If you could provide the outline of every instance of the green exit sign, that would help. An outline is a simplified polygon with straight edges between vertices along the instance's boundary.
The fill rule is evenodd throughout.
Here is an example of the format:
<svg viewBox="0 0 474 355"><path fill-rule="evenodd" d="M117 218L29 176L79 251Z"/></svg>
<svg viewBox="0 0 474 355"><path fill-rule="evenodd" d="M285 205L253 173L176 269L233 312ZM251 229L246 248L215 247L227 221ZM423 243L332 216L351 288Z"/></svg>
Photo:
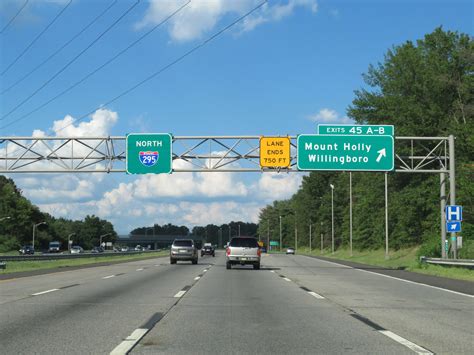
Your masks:
<svg viewBox="0 0 474 355"><path fill-rule="evenodd" d="M394 140L392 136L388 135L368 135L364 136L360 135L299 135L297 139L297 166L299 170L353 171L390 171L394 170Z"/></svg>
<svg viewBox="0 0 474 355"><path fill-rule="evenodd" d="M394 125L360 125L338 124L318 124L318 134L343 135L387 135L394 136Z"/></svg>
<svg viewBox="0 0 474 355"><path fill-rule="evenodd" d="M126 140L126 171L130 174L147 174L170 173L172 172L172 136L166 133L162 134L155 133L149 134L144 134L132 133L127 135Z"/></svg>

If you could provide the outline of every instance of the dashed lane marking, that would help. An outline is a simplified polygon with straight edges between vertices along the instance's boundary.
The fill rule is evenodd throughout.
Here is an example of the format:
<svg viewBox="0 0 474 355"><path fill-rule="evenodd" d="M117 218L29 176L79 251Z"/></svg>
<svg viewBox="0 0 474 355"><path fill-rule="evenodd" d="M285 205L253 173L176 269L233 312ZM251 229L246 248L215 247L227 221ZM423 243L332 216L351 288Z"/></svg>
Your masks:
<svg viewBox="0 0 474 355"><path fill-rule="evenodd" d="M47 290L45 291L39 292L32 294L32 296L36 296L45 294L56 291L59 291L59 289L49 289L51 290Z"/></svg>
<svg viewBox="0 0 474 355"><path fill-rule="evenodd" d="M188 291L182 290L180 291L176 294L173 296L176 298L180 298Z"/></svg>

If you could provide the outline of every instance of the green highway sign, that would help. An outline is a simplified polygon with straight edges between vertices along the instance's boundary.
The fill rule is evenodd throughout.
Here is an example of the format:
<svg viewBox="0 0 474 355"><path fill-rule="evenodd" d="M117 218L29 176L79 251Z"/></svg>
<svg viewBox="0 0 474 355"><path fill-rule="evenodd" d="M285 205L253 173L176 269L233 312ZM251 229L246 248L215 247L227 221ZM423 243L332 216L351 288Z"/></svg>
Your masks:
<svg viewBox="0 0 474 355"><path fill-rule="evenodd" d="M159 134L155 133L151 134L146 134L132 133L127 135L126 140L126 171L130 174L145 174L172 173L172 136L169 134Z"/></svg>
<svg viewBox="0 0 474 355"><path fill-rule="evenodd" d="M315 170L338 171L390 171L394 170L394 140L393 136L387 135L369 135L365 136L353 135L314 135L304 134L297 137L297 164L298 170Z"/></svg>
<svg viewBox="0 0 474 355"><path fill-rule="evenodd" d="M325 135L329 134L332 135L387 135L394 136L394 125L360 125L338 124L318 124L318 134Z"/></svg>

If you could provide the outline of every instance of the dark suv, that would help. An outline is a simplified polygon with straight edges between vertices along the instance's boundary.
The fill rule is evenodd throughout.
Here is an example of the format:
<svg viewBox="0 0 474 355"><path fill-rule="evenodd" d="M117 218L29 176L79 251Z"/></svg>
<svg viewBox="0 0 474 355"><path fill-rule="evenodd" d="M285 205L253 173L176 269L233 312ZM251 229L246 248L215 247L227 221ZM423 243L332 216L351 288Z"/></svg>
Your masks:
<svg viewBox="0 0 474 355"><path fill-rule="evenodd" d="M198 252L193 240L189 239L176 239L173 243L170 250L170 263L175 265L178 260L187 261L192 261L192 264L198 264Z"/></svg>
<svg viewBox="0 0 474 355"><path fill-rule="evenodd" d="M213 255L211 256L215 257L215 250L212 245L206 244L205 244L201 250L201 257L205 255Z"/></svg>

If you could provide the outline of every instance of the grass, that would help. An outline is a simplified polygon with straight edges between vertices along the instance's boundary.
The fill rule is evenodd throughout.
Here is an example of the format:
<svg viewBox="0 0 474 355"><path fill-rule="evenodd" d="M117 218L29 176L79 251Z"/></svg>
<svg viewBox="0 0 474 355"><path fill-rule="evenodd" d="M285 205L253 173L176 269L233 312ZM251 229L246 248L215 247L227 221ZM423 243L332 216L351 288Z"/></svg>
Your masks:
<svg viewBox="0 0 474 355"><path fill-rule="evenodd" d="M0 275L2 274L26 271L30 271L44 269L50 269L59 268L65 271L69 267L94 264L108 262L118 262L139 260L163 256L168 256L168 251L161 251L157 252L135 255L95 257L87 258L44 261L8 261L6 270L0 270Z"/></svg>
<svg viewBox="0 0 474 355"><path fill-rule="evenodd" d="M385 260L385 250L381 249L366 251L359 251L353 250L353 256L350 255L349 249L337 249L333 255L330 250L323 250L323 253L319 250L314 250L310 253L309 248L299 248L299 253L309 255L320 256L357 262L363 264L379 266L396 269L400 268L409 271L430 275L470 281L474 281L474 271L466 268L444 266L424 264L420 264L417 255L418 247L389 251L389 259Z"/></svg>

